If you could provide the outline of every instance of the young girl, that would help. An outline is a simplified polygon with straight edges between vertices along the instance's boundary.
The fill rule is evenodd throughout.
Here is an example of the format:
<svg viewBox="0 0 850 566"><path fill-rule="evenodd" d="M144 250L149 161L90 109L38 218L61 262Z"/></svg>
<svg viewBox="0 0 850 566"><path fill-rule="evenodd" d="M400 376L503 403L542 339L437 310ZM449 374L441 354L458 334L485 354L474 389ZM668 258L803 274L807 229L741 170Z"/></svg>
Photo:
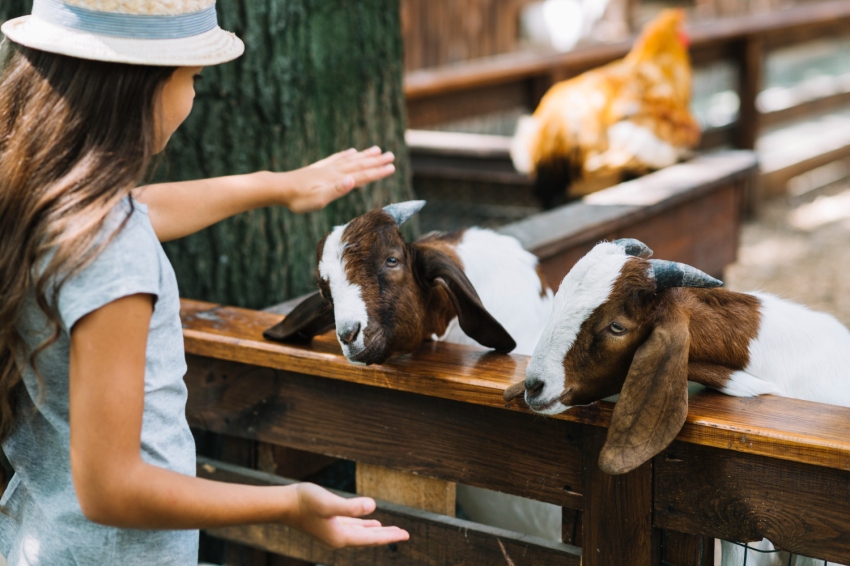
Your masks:
<svg viewBox="0 0 850 566"><path fill-rule="evenodd" d="M197 565L198 528L276 521L300 530L333 547L383 544L408 539L404 530L354 518L372 513L376 504L369 498L342 499L313 484L259 488L195 479L195 448L185 417L184 357L176 279L159 242L185 236L231 215L261 206L282 205L296 212L318 209L354 188L393 173L393 156L376 148L339 153L306 168L286 173L265 173L137 188L151 162L193 107L193 80L204 65L221 63L242 55L242 42L216 25L214 0L35 0L33 15L6 22L1 29L11 43L0 82L0 439L14 473L0 501L0 550L12 565Z"/></svg>

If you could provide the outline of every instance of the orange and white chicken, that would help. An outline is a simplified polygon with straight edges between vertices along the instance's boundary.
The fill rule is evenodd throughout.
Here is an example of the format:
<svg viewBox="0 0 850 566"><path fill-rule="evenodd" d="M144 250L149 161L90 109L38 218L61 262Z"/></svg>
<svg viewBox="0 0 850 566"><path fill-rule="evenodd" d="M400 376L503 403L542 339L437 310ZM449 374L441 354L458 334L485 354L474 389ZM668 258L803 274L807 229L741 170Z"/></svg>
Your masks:
<svg viewBox="0 0 850 566"><path fill-rule="evenodd" d="M684 14L682 10L665 10L648 24L626 57L555 85L546 93L534 114L520 119L512 144L511 153L515 169L535 176L535 193L547 208L620 182L676 163L699 144L701 127L690 111L692 76L686 36L683 31Z"/></svg>

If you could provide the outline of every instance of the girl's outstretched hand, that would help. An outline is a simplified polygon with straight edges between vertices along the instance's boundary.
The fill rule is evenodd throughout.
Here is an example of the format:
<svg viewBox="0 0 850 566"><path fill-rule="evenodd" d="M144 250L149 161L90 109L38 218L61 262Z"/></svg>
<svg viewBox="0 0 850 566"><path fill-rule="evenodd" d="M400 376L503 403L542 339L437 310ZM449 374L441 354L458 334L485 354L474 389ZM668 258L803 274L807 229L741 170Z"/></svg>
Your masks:
<svg viewBox="0 0 850 566"><path fill-rule="evenodd" d="M395 526L383 527L379 521L359 519L358 517L370 514L375 510L376 505L373 499L366 497L348 499L340 497L314 484L302 483L296 484L298 505L294 511L293 526L334 549L352 546L377 546L410 539L408 532Z"/></svg>
<svg viewBox="0 0 850 566"><path fill-rule="evenodd" d="M355 188L384 178L394 173L394 155L390 152L382 153L380 148L376 146L359 152L353 149L337 153L306 167L283 174L288 176L283 197L285 206L297 214L321 209L334 200L346 194Z"/></svg>

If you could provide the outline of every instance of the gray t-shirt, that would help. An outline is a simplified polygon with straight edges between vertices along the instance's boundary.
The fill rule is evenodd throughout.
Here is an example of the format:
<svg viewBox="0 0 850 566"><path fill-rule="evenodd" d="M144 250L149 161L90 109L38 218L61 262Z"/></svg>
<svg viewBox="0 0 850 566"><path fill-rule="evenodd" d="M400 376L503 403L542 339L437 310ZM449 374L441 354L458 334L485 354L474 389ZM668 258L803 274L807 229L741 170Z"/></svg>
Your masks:
<svg viewBox="0 0 850 566"><path fill-rule="evenodd" d="M112 233L133 207L126 225L90 265L60 288L58 308L62 322L60 338L36 359L45 387L40 390L33 370L26 371L18 399L18 417L13 431L2 446L15 472L0 502L0 552L8 557L10 566L118 565L127 566L197 565L198 531L126 530L90 523L83 515L72 482L69 451L69 360L70 330L81 317L121 297L142 293L154 295L156 300L147 341L141 455L145 462L187 475L195 475L195 445L185 417L187 391L183 378L186 370L176 276L152 228L146 206L126 198L112 213L103 234ZM18 326L31 349L42 342L47 333L44 316L31 299Z"/></svg>

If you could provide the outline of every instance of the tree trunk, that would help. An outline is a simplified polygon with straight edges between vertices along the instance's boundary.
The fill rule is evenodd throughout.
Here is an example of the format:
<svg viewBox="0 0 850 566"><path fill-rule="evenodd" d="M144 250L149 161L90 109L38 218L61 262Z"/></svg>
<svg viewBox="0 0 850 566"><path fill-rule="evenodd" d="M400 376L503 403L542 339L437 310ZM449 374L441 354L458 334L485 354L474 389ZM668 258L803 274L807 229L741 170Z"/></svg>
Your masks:
<svg viewBox="0 0 850 566"><path fill-rule="evenodd" d="M398 0L218 0L220 27L236 33L246 44L246 54L234 62L206 69L199 84L193 113L171 140L155 179L184 180L265 170L291 170L352 146L362 149L376 144L397 154L395 176L356 191L318 213L295 215L282 208L257 210L236 217L184 239L166 244L165 248L175 268L182 296L256 308L268 306L315 288L316 243L330 228L372 208L412 197L409 164L404 138L406 121L402 83L403 48L400 32ZM29 11L31 0L1 0L0 13L4 20Z"/></svg>
<svg viewBox="0 0 850 566"><path fill-rule="evenodd" d="M235 62L204 70L193 114L169 144L163 176L173 181L263 170L291 170L351 146L363 148L376 144L397 154L397 172L393 177L347 196L318 213L297 216L281 208L258 210L233 218L194 236L166 245L184 296L256 308L270 305L314 289L315 249L319 239L332 227L381 204L408 199L412 195L404 132L406 123L402 85L402 43L400 35L398 0L219 0L220 26L236 33L246 42L246 54Z"/></svg>

